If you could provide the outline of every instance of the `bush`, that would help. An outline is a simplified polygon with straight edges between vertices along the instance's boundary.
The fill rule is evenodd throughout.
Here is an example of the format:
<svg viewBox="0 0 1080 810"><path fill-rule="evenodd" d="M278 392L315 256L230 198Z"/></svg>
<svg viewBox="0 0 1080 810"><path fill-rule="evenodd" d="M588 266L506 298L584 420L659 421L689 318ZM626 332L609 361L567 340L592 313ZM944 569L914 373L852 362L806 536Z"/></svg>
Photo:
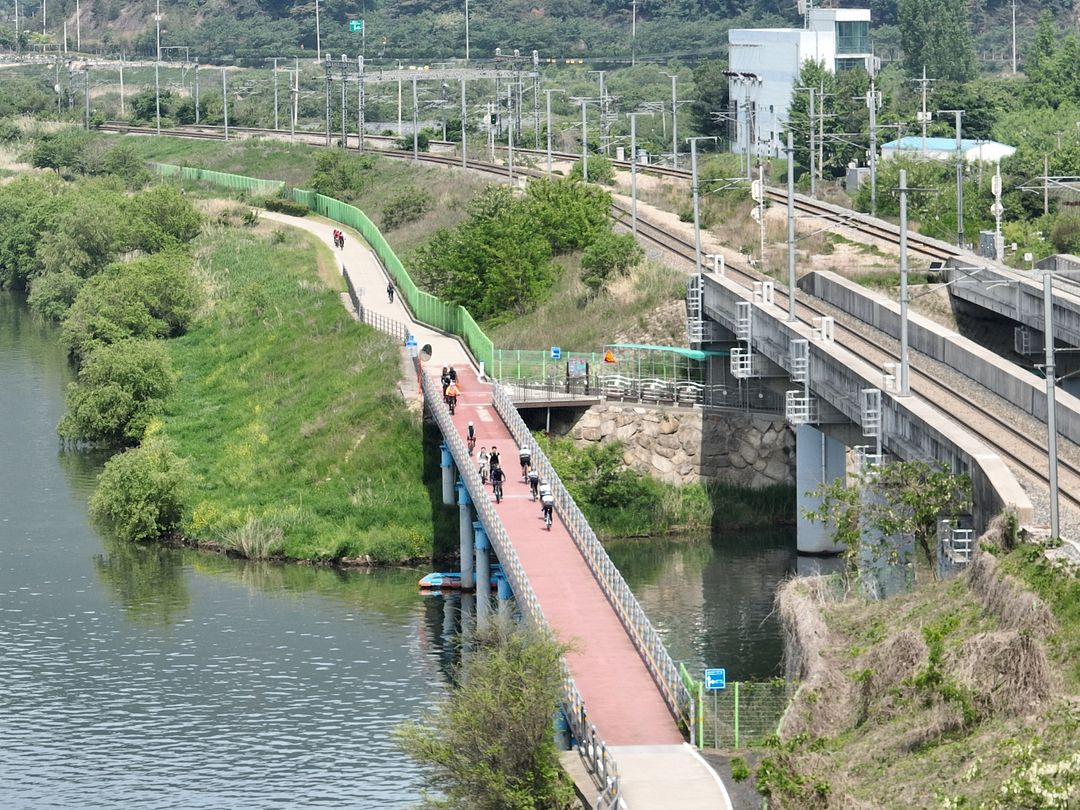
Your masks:
<svg viewBox="0 0 1080 810"><path fill-rule="evenodd" d="M1050 240L1058 252L1076 254L1080 253L1080 214L1073 214L1069 213L1059 215L1054 222L1050 232Z"/></svg>
<svg viewBox="0 0 1080 810"><path fill-rule="evenodd" d="M385 206L382 213L382 229L388 231L393 230L403 225L417 220L433 208L434 204L434 197L430 194L417 188L408 188L389 201Z"/></svg>
<svg viewBox="0 0 1080 810"><path fill-rule="evenodd" d="M311 187L317 193L347 201L352 201L365 185L364 172L372 168L374 164L374 157L370 155L354 156L338 149L318 150L314 155L315 166L311 179Z"/></svg>
<svg viewBox="0 0 1080 810"><path fill-rule="evenodd" d="M612 274L625 274L645 257L643 251L637 244L632 234L617 235L609 232L601 236L586 248L582 256L583 283L593 291L597 291Z"/></svg>
<svg viewBox="0 0 1080 810"><path fill-rule="evenodd" d="M152 540L175 530L180 524L188 482L186 462L178 457L164 439L156 437L140 446L115 456L106 463L90 503L91 514L97 519L111 526L118 537L124 540L138 542Z"/></svg>
<svg viewBox="0 0 1080 810"><path fill-rule="evenodd" d="M610 185L615 183L615 172L612 163L606 156L597 154L588 156L588 181ZM581 180L583 176L582 161L578 160L574 163L568 176L572 179Z"/></svg>
<svg viewBox="0 0 1080 810"><path fill-rule="evenodd" d="M405 751L429 768L431 786L447 797L442 807L465 807L477 810L530 809L561 810L575 806L573 788L559 766L553 739L552 717L559 704L562 690L560 660L567 649L548 633L502 621L476 636L474 652L462 664L462 674L449 699L423 723L408 723L397 730L396 737Z"/></svg>
<svg viewBox="0 0 1080 810"><path fill-rule="evenodd" d="M310 212L310 208L306 205L284 197L274 196L266 199L264 203L266 210L285 214L291 216L300 217L304 217Z"/></svg>
<svg viewBox="0 0 1080 810"><path fill-rule="evenodd" d="M69 385L66 400L66 411L58 427L59 436L69 441L93 443L116 447L134 445L141 440L151 419L161 414L164 401L174 390L176 382L167 350L160 341L127 340L115 344L98 347L89 354L79 371L78 381Z"/></svg>
<svg viewBox="0 0 1080 810"><path fill-rule="evenodd" d="M174 187L167 185L157 185L137 195L132 201L132 210L136 213L134 246L147 252L157 252L189 242L199 235L202 225L202 217L189 200Z"/></svg>
<svg viewBox="0 0 1080 810"><path fill-rule="evenodd" d="M183 254L168 252L139 258L130 262L111 265L84 285L69 310L62 328L62 342L75 358L82 358L95 346L102 343L112 343L129 338L172 337L183 333L195 315L201 296L191 270L191 259Z"/></svg>
<svg viewBox="0 0 1080 810"><path fill-rule="evenodd" d="M28 302L30 309L43 318L53 321L62 320L75 300L84 283L83 279L71 272L61 271L46 274L33 279Z"/></svg>
<svg viewBox="0 0 1080 810"><path fill-rule="evenodd" d="M429 151L430 141L428 134L421 130L416 137L416 147L418 151L425 152ZM398 139L397 144L398 149L408 151L412 151L414 147L414 140L411 134L402 137Z"/></svg>

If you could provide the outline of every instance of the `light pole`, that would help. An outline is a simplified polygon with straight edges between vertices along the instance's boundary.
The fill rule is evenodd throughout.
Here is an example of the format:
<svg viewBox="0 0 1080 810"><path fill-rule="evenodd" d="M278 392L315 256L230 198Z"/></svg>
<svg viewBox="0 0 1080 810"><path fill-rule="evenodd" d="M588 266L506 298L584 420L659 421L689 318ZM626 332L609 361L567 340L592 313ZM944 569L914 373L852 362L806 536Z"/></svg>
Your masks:
<svg viewBox="0 0 1080 810"><path fill-rule="evenodd" d="M678 75L665 72L663 73L671 79L672 95L671 107L672 113L672 131L673 167L678 169L677 130L677 111L678 107L677 92L677 81Z"/></svg>
<svg viewBox="0 0 1080 810"><path fill-rule="evenodd" d="M548 88L544 90L546 97L546 121L547 135L546 139L547 151L547 174L550 176L553 170L552 165L552 132L551 109L551 94L566 92L562 89L558 88Z"/></svg>
<svg viewBox="0 0 1080 810"><path fill-rule="evenodd" d="M965 244L963 218L963 187L964 157L962 147L962 116L965 110L939 110L938 112L955 113L956 143L956 184L957 206L957 245L962 249Z"/></svg>
<svg viewBox="0 0 1080 810"><path fill-rule="evenodd" d="M700 223L700 199L697 168L697 142L703 140L710 140L714 142L718 140L716 136L698 136L685 139L690 144L691 154L691 162L693 211L695 258L695 275L701 275L701 246Z"/></svg>
<svg viewBox="0 0 1080 810"><path fill-rule="evenodd" d="M653 112L632 112L628 114L631 126L630 132L631 142L631 197L632 233L636 239L638 222L637 215L637 167L638 163L636 121L639 115L653 116ZM696 190L696 181L694 185Z"/></svg>
<svg viewBox="0 0 1080 810"><path fill-rule="evenodd" d="M1053 286L1051 270L1047 269L1043 275L1043 293L1046 390L1047 394L1047 422L1049 461L1050 508L1051 516L1051 538L1060 538L1058 477L1057 472L1058 461L1057 452L1056 411L1056 372L1052 315L1053 311Z"/></svg>

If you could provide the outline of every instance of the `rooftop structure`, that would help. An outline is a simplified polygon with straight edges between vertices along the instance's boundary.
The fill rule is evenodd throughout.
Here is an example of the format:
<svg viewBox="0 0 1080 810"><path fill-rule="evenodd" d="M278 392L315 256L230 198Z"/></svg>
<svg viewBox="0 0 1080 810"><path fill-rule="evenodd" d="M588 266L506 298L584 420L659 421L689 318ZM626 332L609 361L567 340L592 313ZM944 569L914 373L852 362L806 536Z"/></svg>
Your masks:
<svg viewBox="0 0 1080 810"><path fill-rule="evenodd" d="M886 160L902 155L906 157L922 157L935 160L954 160L957 152L956 138L936 137L907 136L884 144L881 148L881 159ZM1017 148L994 141L967 139L961 139L960 146L966 162L998 162L1003 158L1012 156Z"/></svg>

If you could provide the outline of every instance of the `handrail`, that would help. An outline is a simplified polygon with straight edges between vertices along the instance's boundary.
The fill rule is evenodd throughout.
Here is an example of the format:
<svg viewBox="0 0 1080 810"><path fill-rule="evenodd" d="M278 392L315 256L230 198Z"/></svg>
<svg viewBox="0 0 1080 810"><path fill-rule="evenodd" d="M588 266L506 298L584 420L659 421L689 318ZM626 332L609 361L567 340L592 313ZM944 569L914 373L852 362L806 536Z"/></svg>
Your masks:
<svg viewBox="0 0 1080 810"><path fill-rule="evenodd" d="M528 446L532 452L532 462L542 476L551 482L552 490L561 517L584 558L597 579L658 686L673 715L688 728L692 743L695 737L694 720L696 714L691 695L680 678L678 670L645 612L603 547L582 512L568 492L545 454L533 437L504 388L496 383L493 387L493 403L519 447Z"/></svg>
<svg viewBox="0 0 1080 810"><path fill-rule="evenodd" d="M493 548L525 617L539 626L546 625L541 606L529 582L510 539L461 437L452 421L442 395L428 375L422 373L417 363L426 407L435 419L454 459L459 478L467 490L478 518L485 528ZM582 758L600 791L596 807L606 808L618 806L620 791L616 762L595 727L588 719L584 703L564 659L561 664L563 678L563 705Z"/></svg>

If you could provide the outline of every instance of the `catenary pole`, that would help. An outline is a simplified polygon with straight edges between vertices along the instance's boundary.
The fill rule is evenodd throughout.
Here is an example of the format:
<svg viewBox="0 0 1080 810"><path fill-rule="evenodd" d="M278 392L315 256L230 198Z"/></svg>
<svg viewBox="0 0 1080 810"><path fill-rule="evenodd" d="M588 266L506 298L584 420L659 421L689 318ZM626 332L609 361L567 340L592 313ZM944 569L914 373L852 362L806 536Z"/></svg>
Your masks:
<svg viewBox="0 0 1080 810"><path fill-rule="evenodd" d="M786 155L787 159L787 229L788 271L788 314L787 319L790 323L796 320L796 300L795 296L796 282L795 222L794 203L794 158L793 135L790 128L787 133Z"/></svg>

